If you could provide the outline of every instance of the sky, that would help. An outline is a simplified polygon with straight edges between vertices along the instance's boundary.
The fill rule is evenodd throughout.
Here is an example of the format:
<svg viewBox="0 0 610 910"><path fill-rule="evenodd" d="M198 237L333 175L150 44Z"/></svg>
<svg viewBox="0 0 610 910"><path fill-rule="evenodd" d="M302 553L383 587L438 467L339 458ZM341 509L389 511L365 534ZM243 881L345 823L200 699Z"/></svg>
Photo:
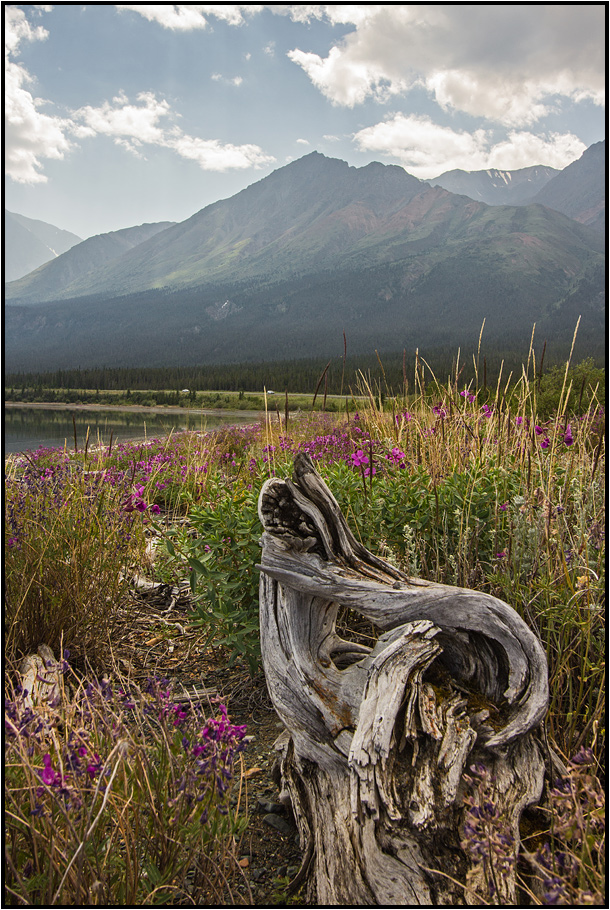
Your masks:
<svg viewBox="0 0 610 910"><path fill-rule="evenodd" d="M83 238L148 222L182 221L216 200L229 197L281 167L315 150L359 168L373 161L399 165L420 179L431 179L448 170L515 169L543 163L560 169L577 159L588 146L605 138L606 4L222 4L2 4L5 21L5 208L55 225Z"/></svg>

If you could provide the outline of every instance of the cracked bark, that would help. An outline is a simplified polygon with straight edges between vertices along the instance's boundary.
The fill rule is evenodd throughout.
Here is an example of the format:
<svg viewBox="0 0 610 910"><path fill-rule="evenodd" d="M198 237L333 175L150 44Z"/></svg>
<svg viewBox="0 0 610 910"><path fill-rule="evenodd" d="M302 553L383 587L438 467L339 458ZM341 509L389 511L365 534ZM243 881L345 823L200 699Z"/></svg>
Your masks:
<svg viewBox="0 0 610 910"><path fill-rule="evenodd" d="M464 773L473 762L483 762L493 775L493 797L519 850L519 819L524 808L540 799L545 767L536 734L548 706L547 660L538 639L511 607L490 595L410 578L363 547L353 536L336 501L306 454L295 457L293 479L266 481L259 498L259 513L263 526L260 595L261 649L268 688L275 708L287 729L277 742L282 786L291 802L305 856L298 882L307 881L307 898L321 904L370 905L475 903L482 884L480 867L472 867L460 846L463 819ZM340 608L346 607L373 623L380 635L372 648L339 637L335 625ZM502 903L516 899L513 873L500 882Z"/></svg>

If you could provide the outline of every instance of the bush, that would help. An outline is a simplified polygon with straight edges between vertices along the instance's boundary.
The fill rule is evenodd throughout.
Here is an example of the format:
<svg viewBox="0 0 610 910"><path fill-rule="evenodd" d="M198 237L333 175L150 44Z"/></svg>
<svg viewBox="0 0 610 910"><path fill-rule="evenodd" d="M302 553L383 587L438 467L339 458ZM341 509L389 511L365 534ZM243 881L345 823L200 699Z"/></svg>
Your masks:
<svg viewBox="0 0 610 910"><path fill-rule="evenodd" d="M209 629L207 644L229 649L229 666L239 658L246 661L252 675L260 669L260 648L258 607L259 573L255 567L260 559L260 542L261 529L257 512L257 492L243 487L210 480L206 493L207 502L191 505L189 512L190 530L170 531L166 539L166 547L174 566L188 565L196 613L193 625Z"/></svg>

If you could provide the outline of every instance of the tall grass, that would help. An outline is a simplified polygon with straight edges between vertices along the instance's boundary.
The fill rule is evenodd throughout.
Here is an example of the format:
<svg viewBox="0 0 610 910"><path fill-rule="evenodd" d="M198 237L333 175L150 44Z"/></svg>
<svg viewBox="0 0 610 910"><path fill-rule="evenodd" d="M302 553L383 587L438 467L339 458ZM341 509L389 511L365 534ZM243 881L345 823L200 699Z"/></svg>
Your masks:
<svg viewBox="0 0 610 910"><path fill-rule="evenodd" d="M115 676L114 682L64 678L60 695L43 713L28 706L23 693L12 691L5 703L5 906L97 906L217 902L229 896L238 871L234 847L242 825L230 803L230 790L246 728L231 726L222 705L210 719L198 707L174 700L168 683L151 677L141 689Z"/></svg>

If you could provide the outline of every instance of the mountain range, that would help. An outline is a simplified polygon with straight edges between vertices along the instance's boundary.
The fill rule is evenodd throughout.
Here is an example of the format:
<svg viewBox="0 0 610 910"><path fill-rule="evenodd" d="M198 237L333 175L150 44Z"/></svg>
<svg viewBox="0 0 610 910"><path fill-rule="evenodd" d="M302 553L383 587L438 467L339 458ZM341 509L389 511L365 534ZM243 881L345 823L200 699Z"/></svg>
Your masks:
<svg viewBox="0 0 610 910"><path fill-rule="evenodd" d="M82 238L42 221L36 220L4 210L4 271L5 281L12 281L22 277L46 262L60 255L81 242Z"/></svg>
<svg viewBox="0 0 610 910"><path fill-rule="evenodd" d="M486 338L511 343L529 336L534 322L551 337L570 340L578 315L582 316L580 336L598 342L604 325L605 243L596 220L591 227L541 204L491 205L417 179L398 166L373 163L359 169L314 152L277 170L229 199L211 204L180 224L144 226L151 234L113 257L84 256L112 234L90 239L7 288L5 365L11 370L80 365L154 365L277 359L338 353L345 331L352 352L475 343L484 318ZM552 176L547 169L531 169L547 182L540 188L532 174L525 180L536 193L548 192L564 176L559 195L564 202L576 198L568 189L586 178L593 187L595 167L590 150L569 168ZM605 168L597 167L597 199L605 200Z"/></svg>
<svg viewBox="0 0 610 910"><path fill-rule="evenodd" d="M490 205L515 205L526 204L531 201L533 196L561 172L556 169L548 166L537 165L515 170L490 169L478 171L466 171L459 169L448 171L426 182L433 186L440 186L454 193L461 194Z"/></svg>

